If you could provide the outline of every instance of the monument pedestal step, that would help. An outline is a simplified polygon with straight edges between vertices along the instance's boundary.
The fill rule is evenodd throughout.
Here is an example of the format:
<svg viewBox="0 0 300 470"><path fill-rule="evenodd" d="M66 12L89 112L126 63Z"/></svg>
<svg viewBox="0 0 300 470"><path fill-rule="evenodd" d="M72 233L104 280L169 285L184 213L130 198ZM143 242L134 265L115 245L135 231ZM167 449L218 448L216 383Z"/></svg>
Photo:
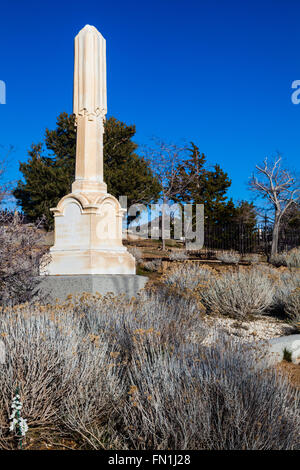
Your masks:
<svg viewBox="0 0 300 470"><path fill-rule="evenodd" d="M45 299L45 303L53 303L57 301L64 301L70 295L74 296L80 294L87 293L94 294L98 293L104 295L111 292L115 295L124 294L129 298L136 296L139 291L144 288L148 280L148 277L131 274L128 275L118 274L111 275L107 274L96 274L94 275L56 275L42 276L40 277L41 281L39 287L41 294Z"/></svg>
<svg viewBox="0 0 300 470"><path fill-rule="evenodd" d="M54 276L58 275L63 276L80 275L84 276L91 275L135 275L136 269L135 264L135 260L131 254L127 251L125 247L120 247L119 250L115 249L108 250L92 249L58 250L53 247L50 250L51 261L41 270L40 274Z"/></svg>

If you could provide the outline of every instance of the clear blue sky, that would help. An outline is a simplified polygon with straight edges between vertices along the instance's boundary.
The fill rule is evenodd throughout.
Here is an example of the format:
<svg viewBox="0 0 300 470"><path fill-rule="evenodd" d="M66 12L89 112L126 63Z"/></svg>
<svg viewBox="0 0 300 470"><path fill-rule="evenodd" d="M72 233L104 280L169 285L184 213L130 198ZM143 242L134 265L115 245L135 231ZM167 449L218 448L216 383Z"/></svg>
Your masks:
<svg viewBox="0 0 300 470"><path fill-rule="evenodd" d="M27 150L33 142L40 142L46 127L54 128L57 115L62 111L72 112L73 62L73 38L85 24L95 25L107 40L108 90L108 113L127 123L135 123L137 128L136 142L146 144L153 135L169 141L194 141L206 155L210 164L219 163L233 180L229 195L236 200L250 197L245 185L256 163L278 151L282 152L289 166L295 169L299 168L300 143L300 106L291 103L291 83L300 78L300 0L237 0L167 0L137 1L67 0L37 1L12 0L1 4L0 35L0 79L7 83L7 105L0 105L0 144L7 148L11 144L16 147L9 171L9 177L18 178L18 161L27 159Z"/></svg>

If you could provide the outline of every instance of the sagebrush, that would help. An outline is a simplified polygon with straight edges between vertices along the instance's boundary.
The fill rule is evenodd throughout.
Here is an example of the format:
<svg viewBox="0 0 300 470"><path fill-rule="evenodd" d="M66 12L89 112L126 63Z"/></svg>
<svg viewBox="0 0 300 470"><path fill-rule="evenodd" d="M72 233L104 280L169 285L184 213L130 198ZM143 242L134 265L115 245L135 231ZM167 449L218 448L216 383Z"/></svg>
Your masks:
<svg viewBox="0 0 300 470"><path fill-rule="evenodd" d="M240 254L232 251L225 251L216 254L216 258L224 263L229 264L238 264L240 260L241 257Z"/></svg>
<svg viewBox="0 0 300 470"><path fill-rule="evenodd" d="M203 345L207 330L193 297L170 296L164 288L154 291L145 291L135 299L129 301L124 297L82 295L57 306L30 304L2 308L0 314L0 331L6 350L6 362L0 366L0 444L2 448L14 448L14 443L9 434L9 408L17 383L23 405L22 414L29 424L28 435L35 430L55 426L73 435L87 449L299 449L299 393L273 371L258 368L258 360L264 352L217 333L211 347ZM190 341L195 332L198 341Z"/></svg>
<svg viewBox="0 0 300 470"><path fill-rule="evenodd" d="M181 251L172 251L169 256L169 259L172 261L183 261L187 260L189 256L188 255L185 251L179 250Z"/></svg>
<svg viewBox="0 0 300 470"><path fill-rule="evenodd" d="M247 317L249 315L260 314L265 311L272 305L275 289L273 281L267 277L262 275L260 271L253 268L249 270L228 271L214 278L203 296L203 301L209 312L226 315L239 318Z"/></svg>
<svg viewBox="0 0 300 470"><path fill-rule="evenodd" d="M300 249L299 247L291 250L287 252L279 253L275 255L272 256L271 260L270 260L272 264L278 267L281 266L285 266L291 268L300 268Z"/></svg>

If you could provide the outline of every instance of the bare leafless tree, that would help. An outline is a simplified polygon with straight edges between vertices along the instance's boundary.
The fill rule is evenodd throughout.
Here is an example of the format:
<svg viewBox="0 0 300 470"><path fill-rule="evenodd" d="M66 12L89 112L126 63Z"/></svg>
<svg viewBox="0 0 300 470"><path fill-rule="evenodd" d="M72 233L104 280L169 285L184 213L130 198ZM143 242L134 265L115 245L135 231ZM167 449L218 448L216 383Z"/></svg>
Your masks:
<svg viewBox="0 0 300 470"><path fill-rule="evenodd" d="M7 195L9 191L8 186L9 185L4 183L5 165L4 161L0 161L0 204L3 202Z"/></svg>
<svg viewBox="0 0 300 470"><path fill-rule="evenodd" d="M4 155L0 154L0 206L7 198L11 195L11 191L13 186L13 182L9 181L7 181L6 177L7 167L9 163L11 153L15 150L14 149L12 145L5 153Z"/></svg>
<svg viewBox="0 0 300 470"><path fill-rule="evenodd" d="M23 216L16 212L0 211L0 304L13 304L25 302L30 300L39 293L39 284L41 280L39 276L39 266L49 263L48 248L44 241L45 233L42 229L42 221L32 224L26 224Z"/></svg>
<svg viewBox="0 0 300 470"><path fill-rule="evenodd" d="M300 192L299 179L290 171L282 167L282 158L279 154L270 164L266 158L262 165L256 165L256 175L253 175L250 182L250 188L259 195L263 197L267 201L267 205L273 210L273 231L272 238L271 257L277 254L278 248L279 230L282 219L287 210L296 202L300 200Z"/></svg>
<svg viewBox="0 0 300 470"><path fill-rule="evenodd" d="M179 185L184 184L186 186L192 181L195 176L190 174L190 180L186 178L183 184L180 177L184 162L187 146L181 146L171 143L169 144L160 139L154 138L153 140L154 144L150 147L145 147L143 151L145 160L149 162L153 172L157 178L161 186L162 200L161 218L162 226L162 247L165 251L165 231L166 209L168 204L180 190Z"/></svg>

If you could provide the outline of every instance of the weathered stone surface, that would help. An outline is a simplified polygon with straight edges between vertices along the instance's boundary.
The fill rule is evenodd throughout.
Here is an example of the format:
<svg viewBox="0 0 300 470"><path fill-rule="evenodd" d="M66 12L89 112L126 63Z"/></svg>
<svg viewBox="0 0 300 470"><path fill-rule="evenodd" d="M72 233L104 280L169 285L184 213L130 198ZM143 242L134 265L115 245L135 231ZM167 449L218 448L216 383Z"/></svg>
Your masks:
<svg viewBox="0 0 300 470"><path fill-rule="evenodd" d="M266 347L268 352L266 360L270 365L275 364L282 361L285 347L292 355L292 362L296 363L300 363L300 334L294 334L296 335L285 336L277 338L274 338L270 340L266 341Z"/></svg>
<svg viewBox="0 0 300 470"><path fill-rule="evenodd" d="M94 294L98 293L104 295L110 292L116 295L124 294L129 298L136 296L139 291L144 288L148 280L147 277L136 275L130 275L69 275L65 276L61 275L55 276L46 276L42 278L42 282L40 286L41 293L45 298L47 303L53 303L57 301L64 301L70 295L76 295L86 293Z"/></svg>

